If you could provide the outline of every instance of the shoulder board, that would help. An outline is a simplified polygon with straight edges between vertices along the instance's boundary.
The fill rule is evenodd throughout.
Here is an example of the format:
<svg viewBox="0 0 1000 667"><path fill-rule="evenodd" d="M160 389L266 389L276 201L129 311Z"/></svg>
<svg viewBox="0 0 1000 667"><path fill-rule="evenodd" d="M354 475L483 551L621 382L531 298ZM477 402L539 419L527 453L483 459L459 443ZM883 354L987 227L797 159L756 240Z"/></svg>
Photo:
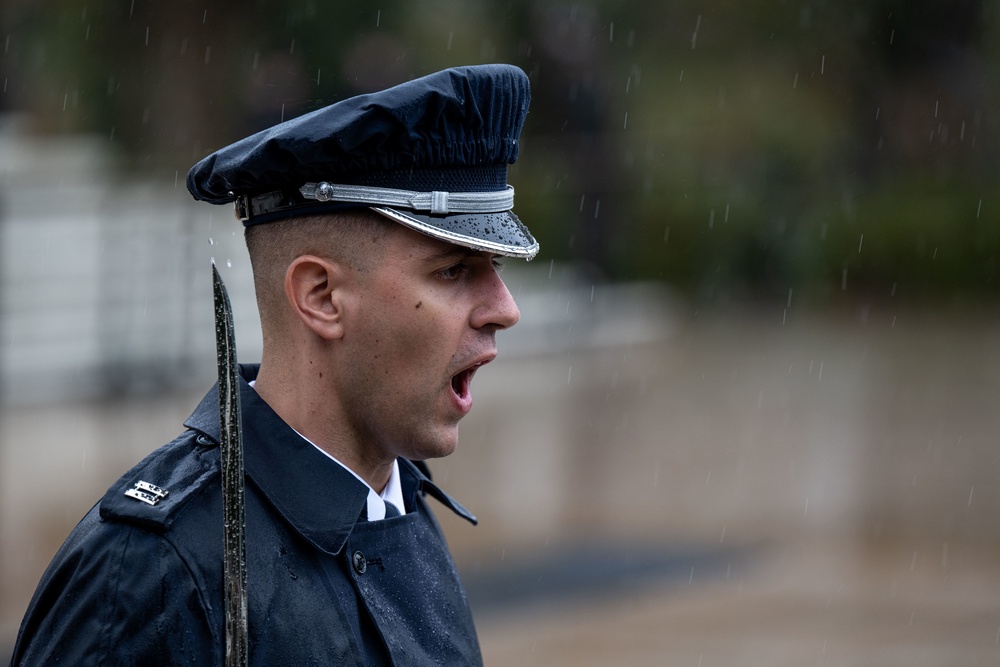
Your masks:
<svg viewBox="0 0 1000 667"><path fill-rule="evenodd" d="M189 431L155 451L124 475L109 488L99 505L101 520L132 523L157 532L166 532L188 499L199 493L219 477L219 452L217 443L206 436L195 431Z"/></svg>

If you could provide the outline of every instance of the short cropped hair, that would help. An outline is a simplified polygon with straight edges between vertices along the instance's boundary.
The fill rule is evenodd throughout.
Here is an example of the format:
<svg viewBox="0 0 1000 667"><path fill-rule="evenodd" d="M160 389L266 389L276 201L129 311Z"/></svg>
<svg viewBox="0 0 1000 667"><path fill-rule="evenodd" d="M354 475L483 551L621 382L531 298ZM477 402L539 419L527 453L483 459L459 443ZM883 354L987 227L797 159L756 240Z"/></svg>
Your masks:
<svg viewBox="0 0 1000 667"><path fill-rule="evenodd" d="M286 270L296 258L303 255L314 255L348 265L355 270L364 273L376 267L382 256L383 239L393 222L367 209L355 209L326 214L295 217L269 223L249 226L245 231L245 239L249 253L258 305L263 324L279 311L285 300L284 282Z"/></svg>

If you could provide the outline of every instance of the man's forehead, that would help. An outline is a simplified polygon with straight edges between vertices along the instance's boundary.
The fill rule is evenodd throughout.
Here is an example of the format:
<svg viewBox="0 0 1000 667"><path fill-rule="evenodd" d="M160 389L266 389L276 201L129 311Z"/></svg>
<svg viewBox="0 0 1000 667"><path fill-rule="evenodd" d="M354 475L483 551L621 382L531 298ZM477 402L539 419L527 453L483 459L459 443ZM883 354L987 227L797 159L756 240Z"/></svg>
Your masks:
<svg viewBox="0 0 1000 667"><path fill-rule="evenodd" d="M465 246L442 241L421 235L422 239L413 246L413 255L416 259L430 263L453 261L468 258L477 258L490 259L498 256L497 253L470 248Z"/></svg>
<svg viewBox="0 0 1000 667"><path fill-rule="evenodd" d="M402 225L392 225L390 234L395 238L395 244L403 254L403 256L410 256L417 260L429 262L444 261L469 257L477 257L488 258L497 257L496 253L480 250L438 239L415 231Z"/></svg>

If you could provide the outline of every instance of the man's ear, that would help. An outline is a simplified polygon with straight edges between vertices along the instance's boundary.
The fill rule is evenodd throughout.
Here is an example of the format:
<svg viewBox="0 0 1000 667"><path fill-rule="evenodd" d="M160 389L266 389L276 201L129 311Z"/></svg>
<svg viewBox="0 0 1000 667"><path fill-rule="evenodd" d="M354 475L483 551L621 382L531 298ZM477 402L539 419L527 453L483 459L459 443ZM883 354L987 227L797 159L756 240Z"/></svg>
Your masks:
<svg viewBox="0 0 1000 667"><path fill-rule="evenodd" d="M323 339L332 340L342 337L344 305L346 270L344 266L331 260L311 255L303 255L296 258L288 267L285 277L285 291L293 311L305 326Z"/></svg>

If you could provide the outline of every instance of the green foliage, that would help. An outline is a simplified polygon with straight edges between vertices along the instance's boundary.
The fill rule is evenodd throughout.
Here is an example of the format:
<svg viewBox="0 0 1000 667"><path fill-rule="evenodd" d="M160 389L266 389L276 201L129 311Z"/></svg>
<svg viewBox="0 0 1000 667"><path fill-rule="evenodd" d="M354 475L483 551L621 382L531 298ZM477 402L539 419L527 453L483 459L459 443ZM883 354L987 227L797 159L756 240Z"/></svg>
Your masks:
<svg viewBox="0 0 1000 667"><path fill-rule="evenodd" d="M848 0L655 2L534 0L390 0L375 5L296 0L235 0L33 3L21 0L3 10L8 46L0 58L5 107L27 109L50 131L90 131L108 136L130 170L139 167L172 175L216 147L278 121L342 98L452 65L494 61L514 62L530 73L534 99L523 139L522 160L512 171L520 214L542 242L544 258L585 262L599 278L668 280L698 299L785 298L790 290L826 302L844 297L926 299L987 298L996 290L998 141L996 11L988 4Z"/></svg>

